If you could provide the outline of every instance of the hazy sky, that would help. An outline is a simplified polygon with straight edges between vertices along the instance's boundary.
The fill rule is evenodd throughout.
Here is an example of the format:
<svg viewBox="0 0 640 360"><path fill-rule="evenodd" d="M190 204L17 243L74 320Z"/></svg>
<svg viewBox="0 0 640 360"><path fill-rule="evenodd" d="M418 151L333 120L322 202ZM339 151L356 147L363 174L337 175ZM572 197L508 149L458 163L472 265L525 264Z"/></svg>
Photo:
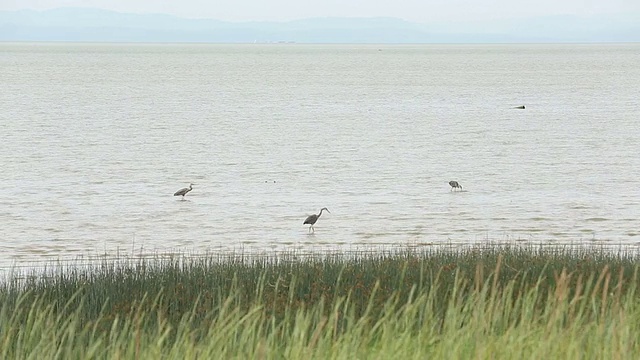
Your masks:
<svg viewBox="0 0 640 360"><path fill-rule="evenodd" d="M547 15L563 15L567 14L583 16L640 12L640 0L216 0L51 0L0 0L0 10L36 9L40 10L61 7L94 7L124 12L147 13L162 13L191 18L210 18L229 21L251 21L270 20L281 21L312 17L336 16L357 17L390 16L417 22L485 20L493 19Z"/></svg>

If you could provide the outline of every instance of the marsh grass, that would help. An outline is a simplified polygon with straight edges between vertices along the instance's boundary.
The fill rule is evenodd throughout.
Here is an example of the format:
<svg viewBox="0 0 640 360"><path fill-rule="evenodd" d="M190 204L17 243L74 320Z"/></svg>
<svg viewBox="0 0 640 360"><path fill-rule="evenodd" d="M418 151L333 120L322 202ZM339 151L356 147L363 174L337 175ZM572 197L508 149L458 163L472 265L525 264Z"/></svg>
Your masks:
<svg viewBox="0 0 640 360"><path fill-rule="evenodd" d="M0 286L0 358L196 358L303 358L369 358L442 356L464 358L504 358L541 356L621 358L639 351L636 334L640 324L637 255L626 249L513 246L472 246L454 250L442 248L304 256L295 253L261 257L241 257L230 255L106 261L85 268L59 267L34 276L14 276Z"/></svg>

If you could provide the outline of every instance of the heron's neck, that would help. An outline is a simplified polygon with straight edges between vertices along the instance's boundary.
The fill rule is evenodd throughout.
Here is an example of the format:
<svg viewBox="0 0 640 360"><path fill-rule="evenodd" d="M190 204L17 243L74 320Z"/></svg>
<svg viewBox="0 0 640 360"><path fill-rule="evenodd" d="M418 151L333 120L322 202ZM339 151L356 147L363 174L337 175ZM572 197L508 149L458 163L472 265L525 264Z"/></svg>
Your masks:
<svg viewBox="0 0 640 360"><path fill-rule="evenodd" d="M319 212L318 217L320 217L324 209L321 209L320 214Z"/></svg>

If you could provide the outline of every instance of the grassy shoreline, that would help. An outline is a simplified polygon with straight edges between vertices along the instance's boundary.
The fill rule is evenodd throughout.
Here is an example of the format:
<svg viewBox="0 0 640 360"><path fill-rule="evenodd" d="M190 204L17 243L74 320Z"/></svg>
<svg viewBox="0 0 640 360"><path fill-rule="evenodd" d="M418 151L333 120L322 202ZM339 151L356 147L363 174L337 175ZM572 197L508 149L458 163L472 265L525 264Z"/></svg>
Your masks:
<svg viewBox="0 0 640 360"><path fill-rule="evenodd" d="M41 276L9 279L0 285L0 358L159 358L300 358L385 358L402 355L411 358L441 356L448 358L512 358L516 353L526 357L599 358L629 357L640 350L636 335L640 327L640 298L637 253L624 247L617 251L595 247L559 247L492 245L453 249L435 248L344 255L334 254L300 257L295 254L244 258L226 254L192 258L184 257L101 262L84 269L62 267Z"/></svg>

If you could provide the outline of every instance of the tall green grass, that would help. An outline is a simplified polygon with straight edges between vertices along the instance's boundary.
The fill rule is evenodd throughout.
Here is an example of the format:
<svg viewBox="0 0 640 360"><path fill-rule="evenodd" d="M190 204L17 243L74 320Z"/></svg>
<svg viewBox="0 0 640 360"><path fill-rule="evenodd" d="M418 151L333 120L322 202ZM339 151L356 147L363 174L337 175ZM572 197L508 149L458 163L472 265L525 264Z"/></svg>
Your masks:
<svg viewBox="0 0 640 360"><path fill-rule="evenodd" d="M0 286L0 358L179 358L391 358L517 358L628 358L640 350L637 336L640 324L637 257L632 251L597 248L489 246L448 250L442 248L302 257L291 254L269 257L239 257L230 255L105 262L84 269L65 267L23 278L12 277Z"/></svg>

